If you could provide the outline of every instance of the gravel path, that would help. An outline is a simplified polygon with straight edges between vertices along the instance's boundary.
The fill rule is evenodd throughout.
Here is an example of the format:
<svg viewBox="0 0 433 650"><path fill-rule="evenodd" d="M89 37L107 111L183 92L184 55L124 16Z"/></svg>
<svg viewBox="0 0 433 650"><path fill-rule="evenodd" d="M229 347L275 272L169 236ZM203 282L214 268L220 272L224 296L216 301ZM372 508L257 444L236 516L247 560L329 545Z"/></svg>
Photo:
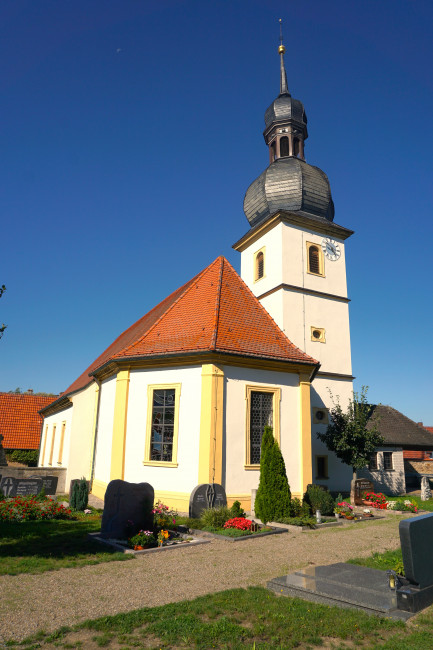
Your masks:
<svg viewBox="0 0 433 650"><path fill-rule="evenodd" d="M267 580L308 564L328 564L399 547L398 518L392 517L380 521L349 525L308 532L294 532L234 543L214 539L210 544L139 556L129 562L114 562L91 566L59 570L36 575L0 576L0 591L3 597L0 612L0 640L21 639L40 630L53 631L63 625L70 625L84 620L131 610L146 606L154 606L187 599L212 592L251 585L265 585Z"/></svg>

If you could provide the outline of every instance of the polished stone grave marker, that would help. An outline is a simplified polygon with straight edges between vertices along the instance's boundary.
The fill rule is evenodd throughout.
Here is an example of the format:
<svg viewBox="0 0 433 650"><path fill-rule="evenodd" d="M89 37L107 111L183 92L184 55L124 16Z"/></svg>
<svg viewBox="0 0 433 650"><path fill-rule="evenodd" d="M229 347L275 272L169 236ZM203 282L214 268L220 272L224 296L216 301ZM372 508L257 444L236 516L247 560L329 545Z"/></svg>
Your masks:
<svg viewBox="0 0 433 650"><path fill-rule="evenodd" d="M1 488L5 497L11 497L32 495L36 495L41 491L43 483L41 478L34 478L22 479L5 476L1 482Z"/></svg>
<svg viewBox="0 0 433 650"><path fill-rule="evenodd" d="M45 495L55 495L57 489L58 477L49 475L44 476L38 475L33 475L29 478L35 479L36 478L42 480L43 486L45 490Z"/></svg>
<svg viewBox="0 0 433 650"><path fill-rule="evenodd" d="M404 585L397 590L397 599L399 608L415 613L433 603L433 514L427 514L403 520L399 524L399 529L405 576L409 584Z"/></svg>
<svg viewBox="0 0 433 650"><path fill-rule="evenodd" d="M190 496L189 509L189 517L199 518L204 509L218 507L227 505L227 500L225 491L222 485L214 483L209 483L196 486Z"/></svg>
<svg viewBox="0 0 433 650"><path fill-rule="evenodd" d="M351 482L351 494L350 496L352 505L363 505L363 499L362 497L364 492L369 492L374 491L374 483L366 479L356 479Z"/></svg>
<svg viewBox="0 0 433 650"><path fill-rule="evenodd" d="M123 539L127 536L134 535L140 530L153 530L153 516L152 511L154 500L154 489L149 483L131 483L119 479L109 482L105 495L100 537L106 538Z"/></svg>
<svg viewBox="0 0 433 650"><path fill-rule="evenodd" d="M294 597L299 597L310 601L347 608L354 608L373 614L385 616L401 620L407 620L412 614L398 609L396 592L389 590L387 572L366 567L342 563L337 563L332 565L322 566L310 566L288 575L273 579L267 585L269 589L279 594Z"/></svg>

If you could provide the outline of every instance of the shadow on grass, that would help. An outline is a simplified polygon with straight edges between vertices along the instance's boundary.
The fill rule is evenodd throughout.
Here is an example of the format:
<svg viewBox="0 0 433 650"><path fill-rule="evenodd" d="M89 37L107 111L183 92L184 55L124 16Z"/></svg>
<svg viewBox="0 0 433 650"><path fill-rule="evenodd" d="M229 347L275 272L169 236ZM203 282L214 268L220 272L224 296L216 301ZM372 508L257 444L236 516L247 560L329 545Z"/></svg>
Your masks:
<svg viewBox="0 0 433 650"><path fill-rule="evenodd" d="M91 564L114 560L122 560L129 559L134 556L127 556L107 546L103 546L94 541L87 538L88 533L99 531L101 523L100 516L94 515L87 519L69 520L36 521L17 523L1 523L0 528L0 574L13 574L26 572L37 573L53 569Z"/></svg>

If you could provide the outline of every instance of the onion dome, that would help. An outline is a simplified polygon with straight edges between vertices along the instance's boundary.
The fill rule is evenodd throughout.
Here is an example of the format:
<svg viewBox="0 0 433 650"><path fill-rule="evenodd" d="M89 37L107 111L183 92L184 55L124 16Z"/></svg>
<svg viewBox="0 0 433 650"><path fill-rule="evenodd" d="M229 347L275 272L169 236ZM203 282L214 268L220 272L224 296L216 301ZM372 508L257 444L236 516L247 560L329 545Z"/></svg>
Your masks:
<svg viewBox="0 0 433 650"><path fill-rule="evenodd" d="M289 211L330 221L334 220L334 207L329 182L325 173L317 167L306 164L304 154L304 143L308 136L307 127L307 119L304 107L301 101L293 98L288 89L284 58L285 49L281 33L278 51L280 58L280 94L266 110L264 138L269 150L270 165L248 188L244 201L244 211L251 226L254 226L279 210Z"/></svg>
<svg viewBox="0 0 433 650"><path fill-rule="evenodd" d="M304 161L295 157L283 157L276 160L249 186L244 199L244 211L251 226L255 225L276 212L280 210L291 212L300 212L319 217L332 221L334 217L334 207L329 182L325 173L317 167L309 165Z"/></svg>

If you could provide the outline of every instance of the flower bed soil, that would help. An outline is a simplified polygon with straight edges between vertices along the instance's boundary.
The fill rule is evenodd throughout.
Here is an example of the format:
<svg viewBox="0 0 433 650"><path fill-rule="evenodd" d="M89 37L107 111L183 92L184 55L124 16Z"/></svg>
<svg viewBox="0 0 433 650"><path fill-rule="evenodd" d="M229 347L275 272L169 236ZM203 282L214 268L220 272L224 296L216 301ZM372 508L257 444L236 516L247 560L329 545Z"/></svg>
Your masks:
<svg viewBox="0 0 433 650"><path fill-rule="evenodd" d="M146 548L139 550L135 550L127 546L127 540L112 539L110 538L106 539L101 537L99 532L94 533L89 533L88 538L103 544L108 545L123 553L136 555L171 550L179 548L184 548L201 544L210 543L211 540L201 539L190 535L178 533L178 537L170 540L163 546Z"/></svg>
<svg viewBox="0 0 433 650"><path fill-rule="evenodd" d="M199 535L205 537L212 537L226 541L233 542L243 541L258 538L264 537L265 536L279 534L287 532L289 527L285 526L284 528L278 528L272 526L273 530L263 532L259 532L237 537L231 537L229 536L211 532L204 530L194 529L190 529L194 535Z"/></svg>

